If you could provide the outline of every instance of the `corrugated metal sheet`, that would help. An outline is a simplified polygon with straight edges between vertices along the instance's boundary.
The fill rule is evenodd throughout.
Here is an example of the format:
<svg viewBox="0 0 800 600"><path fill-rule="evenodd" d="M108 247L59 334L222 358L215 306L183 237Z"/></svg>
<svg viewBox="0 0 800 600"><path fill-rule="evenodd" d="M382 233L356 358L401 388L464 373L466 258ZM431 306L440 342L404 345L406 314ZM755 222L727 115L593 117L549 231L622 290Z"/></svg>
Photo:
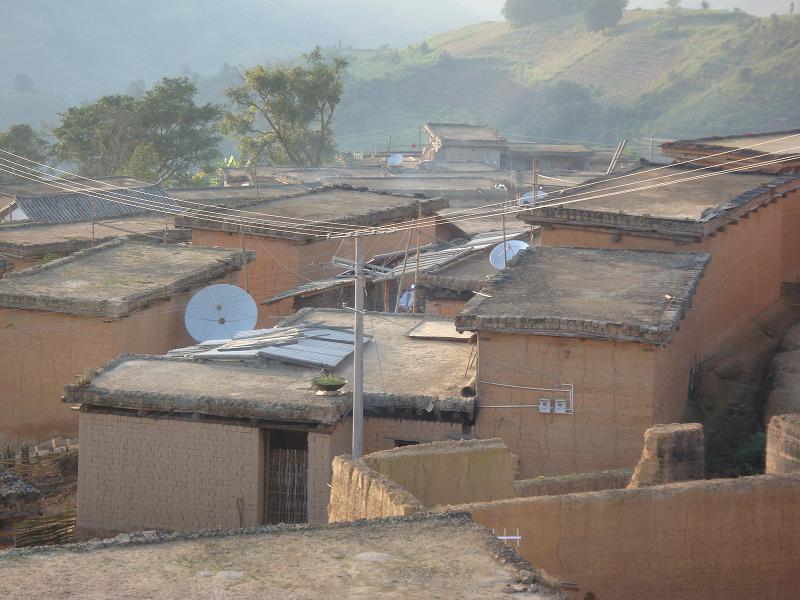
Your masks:
<svg viewBox="0 0 800 600"><path fill-rule="evenodd" d="M67 193L32 196L17 196L16 204L29 219L49 223L65 223L90 221L94 215L95 220L130 216L152 212L147 209L115 202L110 199L125 201L131 200L144 204L155 202L177 207L175 203L167 194L161 185L153 185L148 187L103 189L86 193Z"/></svg>

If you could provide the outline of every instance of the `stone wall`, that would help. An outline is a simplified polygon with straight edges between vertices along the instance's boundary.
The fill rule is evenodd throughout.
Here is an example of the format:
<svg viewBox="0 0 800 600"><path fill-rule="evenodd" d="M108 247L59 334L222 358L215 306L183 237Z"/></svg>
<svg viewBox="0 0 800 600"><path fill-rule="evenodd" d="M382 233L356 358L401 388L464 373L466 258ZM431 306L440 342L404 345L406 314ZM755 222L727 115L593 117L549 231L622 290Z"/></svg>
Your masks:
<svg viewBox="0 0 800 600"><path fill-rule="evenodd" d="M525 480L519 480L515 482L515 489L517 497L530 497L599 491L611 489L619 489L627 487L632 474L631 469L619 469L606 471L555 476L546 476Z"/></svg>
<svg viewBox="0 0 800 600"><path fill-rule="evenodd" d="M449 441L403 447L371 454L362 458L365 464L413 494L424 505L430 507L458 503L482 501L513 497L516 466L516 458L500 439L485 440Z"/></svg>
<svg viewBox="0 0 800 600"><path fill-rule="evenodd" d="M362 460L357 460L348 455L335 457L332 467L332 477L328 515L328 522L350 521L393 516L407 516L423 511L425 507L413 495L385 477L366 466Z"/></svg>
<svg viewBox="0 0 800 600"><path fill-rule="evenodd" d="M774 416L769 423L768 429L766 459L766 473L771 474L786 474L800 472L800 414L795 414Z"/></svg>
<svg viewBox="0 0 800 600"><path fill-rule="evenodd" d="M769 475L739 479L701 481L643 488L506 500L455 507L448 510L469 511L477 522L496 530L519 530L522 537L519 553L525 558L562 581L576 582L581 591L573 598L580 599L592 592L598 600L709 600L795 599L800 581L800 546L796 541L800 535L800 475L778 476Z"/></svg>
<svg viewBox="0 0 800 600"><path fill-rule="evenodd" d="M184 531L219 527L228 529L258 525L262 521L264 501L264 437L257 428L95 413L80 413L80 460L78 480L78 514L77 529L79 535L110 536L122 532L146 530Z"/></svg>
<svg viewBox="0 0 800 600"><path fill-rule="evenodd" d="M705 445L702 425L693 423L685 424L658 425L646 431L644 437L644 446L641 458L633 473L628 488L634 488L692 480L703 479L705 471Z"/></svg>

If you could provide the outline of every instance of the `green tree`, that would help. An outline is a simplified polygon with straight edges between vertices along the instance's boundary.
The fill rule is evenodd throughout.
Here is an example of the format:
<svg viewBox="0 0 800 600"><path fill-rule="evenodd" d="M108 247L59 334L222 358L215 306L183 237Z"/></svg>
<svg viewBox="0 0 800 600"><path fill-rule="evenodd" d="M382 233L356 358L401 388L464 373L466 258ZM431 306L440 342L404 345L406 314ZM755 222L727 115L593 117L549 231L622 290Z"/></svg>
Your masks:
<svg viewBox="0 0 800 600"><path fill-rule="evenodd" d="M615 26L622 20L623 16L628 0L588 0L584 10L584 20L588 28L592 31L602 31Z"/></svg>
<svg viewBox="0 0 800 600"><path fill-rule="evenodd" d="M90 177L127 175L149 180L180 180L189 176L193 166L205 164L216 158L219 139L216 127L221 114L220 109L210 104L199 106L195 105L196 86L185 77L171 79L167 78L137 99L128 95L105 96L90 104L70 108L60 115L60 123L52 130L57 140L56 153L59 159L75 163L79 174Z"/></svg>
<svg viewBox="0 0 800 600"><path fill-rule="evenodd" d="M181 180L191 176L190 172L194 166L208 164L218 157L218 146L221 139L216 128L222 111L212 104L196 105L193 99L197 92L196 85L186 77L164 79L135 102L134 108L137 120L137 144L123 169L122 174L157 180Z"/></svg>
<svg viewBox="0 0 800 600"><path fill-rule="evenodd" d="M46 163L49 155L49 145L42 135L27 124L15 125L0 133L0 149L39 163ZM26 181L23 177L0 170L0 183L8 183L16 181ZM19 162L16 158L0 153L0 158L5 158ZM30 167L37 168L32 163Z"/></svg>
<svg viewBox="0 0 800 600"><path fill-rule="evenodd" d="M135 111L135 99L126 95L103 96L93 103L78 107L72 107L60 114L60 123L52 130L57 141L55 147L57 157L61 160L76 164L78 174L89 177L112 176L118 174L121 168L130 157L137 143L139 129Z"/></svg>
<svg viewBox="0 0 800 600"><path fill-rule="evenodd" d="M710 9L710 5L708 1L704 0L701 3L701 8L702 10L706 10Z"/></svg>
<svg viewBox="0 0 800 600"><path fill-rule="evenodd" d="M666 3L669 9L673 11L677 11L681 6L682 2L682 0L666 0Z"/></svg>
<svg viewBox="0 0 800 600"><path fill-rule="evenodd" d="M335 148L331 122L343 95L343 75L348 63L344 58L326 59L319 47L304 57L304 63L299 65L271 67L260 65L243 72L244 84L230 87L226 92L233 104L233 111L223 116L221 130L237 139L243 158L257 165L267 159L274 164L287 163L311 166L321 165L325 159L333 156Z"/></svg>
<svg viewBox="0 0 800 600"><path fill-rule="evenodd" d="M502 10L506 19L517 25L522 25L546 21L567 14L579 11L583 6L585 0L507 0Z"/></svg>

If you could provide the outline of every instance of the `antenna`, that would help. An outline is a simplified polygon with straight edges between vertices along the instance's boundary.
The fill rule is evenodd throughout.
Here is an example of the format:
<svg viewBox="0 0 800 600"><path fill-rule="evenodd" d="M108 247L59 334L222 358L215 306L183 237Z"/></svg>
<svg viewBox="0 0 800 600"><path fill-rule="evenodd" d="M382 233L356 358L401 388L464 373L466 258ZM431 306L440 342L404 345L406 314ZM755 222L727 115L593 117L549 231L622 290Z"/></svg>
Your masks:
<svg viewBox="0 0 800 600"><path fill-rule="evenodd" d="M187 331L197 342L202 342L217 339L231 339L239 332L253 329L257 324L258 308L253 298L244 290L236 286L225 284L219 284L207 287L198 291L191 299L185 311L184 320Z"/></svg>
<svg viewBox="0 0 800 600"><path fill-rule="evenodd" d="M490 262L493 267L499 270L503 269L509 261L521 251L531 247L526 242L519 240L510 240L499 244L490 252Z"/></svg>

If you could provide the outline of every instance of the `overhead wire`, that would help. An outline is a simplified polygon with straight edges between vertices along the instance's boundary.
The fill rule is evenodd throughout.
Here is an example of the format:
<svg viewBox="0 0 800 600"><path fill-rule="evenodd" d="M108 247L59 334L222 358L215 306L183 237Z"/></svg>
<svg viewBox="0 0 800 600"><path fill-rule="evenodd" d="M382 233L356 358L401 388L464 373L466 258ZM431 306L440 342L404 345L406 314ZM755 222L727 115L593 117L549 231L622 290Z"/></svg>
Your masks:
<svg viewBox="0 0 800 600"><path fill-rule="evenodd" d="M298 226L287 227L285 223L276 224L273 222L248 218L244 223L254 229L264 229L294 233L302 232L305 235L316 235L316 237L350 237L356 233L371 234L375 233L400 231L407 227L414 228L448 221L471 220L465 217L475 215L473 218L483 218L500 216L504 214L515 214L522 212L544 208L550 206L556 206L601 197L606 197L610 195L621 195L621 193L635 192L651 188L643 187L628 190L615 194L607 193L600 195L596 195L588 197L581 197L581 194L574 194L573 191L582 187L587 187L591 185L595 185L599 182L593 181L569 189L569 200L561 202L550 202L538 203L527 208L519 208L511 210L507 210L507 206L508 202L501 202L456 212L443 216L437 216L403 222L391 225L387 225L375 227L352 227L338 230L342 233L333 234L330 229L326 235L316 234L309 232ZM791 156L760 163L753 163L753 159L749 157L728 162L721 165L707 166L696 169L699 171L710 169L715 169L711 175L715 175L758 167L796 159L796 157ZM686 164L697 162L697 161L724 155L732 152L736 152L740 149L733 149L690 160L663 166L634 173L630 173L601 181L606 183L632 176L645 174ZM651 181L673 177L678 175L674 173L660 177L636 181L620 186L614 186L603 188L606 191L622 188L632 185L647 183ZM190 216L194 215L198 212L202 214L208 214L207 211L192 211L191 209L175 209L175 207L168 205L169 211L163 211L169 214L180 214L184 215L190 211ZM218 213L213 213L213 218L209 217L207 220L226 223L241 226L244 220L244 216L240 220L220 219ZM719 167L725 164L733 164L740 162L749 162L744 169L733 169L726 171L719 171ZM771 139L767 141L754 144L743 148L753 148L767 143L771 143L800 136L800 134L792 134L792 135ZM35 171L39 178L25 177L25 178L43 183L48 183L39 171ZM142 204L130 201L127 197L124 201L120 201L120 203L142 207ZM703 176L686 178L675 182L667 182L668 184L686 182ZM163 202L160 207L157 202L152 205L144 205L149 207L156 212L159 208L163 208ZM71 187L65 184L66 189L73 191L81 191L80 188ZM88 193L86 195L108 199L106 196L99 196L95 193ZM263 222L270 224L265 227L261 227L257 224ZM25 159L32 163L47 167L46 165ZM163 196L152 194L147 194L157 197L163 201ZM500 206L500 209L490 210L492 206ZM341 224L336 225L341 228L348 227ZM86 178L87 180L99 183L104 183ZM236 209L226 209L236 213ZM212 205L205 205L214 208L219 208ZM59 187L58 185L50 183L54 187ZM6 151L0 150L8 154L13 154ZM14 171L12 166L12 172L17 173L19 171ZM19 164L11 162L13 166ZM68 173L65 170L60 172ZM0 161L5 160L0 157ZM202 215L200 218L206 219ZM103 192L105 195L109 192Z"/></svg>

